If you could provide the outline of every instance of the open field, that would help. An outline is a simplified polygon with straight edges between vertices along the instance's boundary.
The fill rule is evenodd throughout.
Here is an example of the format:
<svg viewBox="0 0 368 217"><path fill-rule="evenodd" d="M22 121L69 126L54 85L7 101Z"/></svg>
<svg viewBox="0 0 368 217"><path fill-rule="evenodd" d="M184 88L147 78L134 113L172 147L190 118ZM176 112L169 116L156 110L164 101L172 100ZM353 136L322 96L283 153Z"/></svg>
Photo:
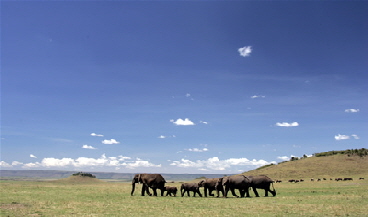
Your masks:
<svg viewBox="0 0 368 217"><path fill-rule="evenodd" d="M228 198L218 198L182 197L178 195L174 197L158 197L140 196L141 185L137 185L135 196L130 196L131 183L104 182L99 180L89 182L90 178L86 178L87 182L82 180L77 182L66 179L57 181L1 181L0 216L367 216L368 198L368 180L339 181L326 181L316 182L306 181L302 183L286 183L286 182L274 184L278 193L276 197ZM179 187L181 183L169 183L166 185ZM263 190L259 190L260 195L263 196Z"/></svg>

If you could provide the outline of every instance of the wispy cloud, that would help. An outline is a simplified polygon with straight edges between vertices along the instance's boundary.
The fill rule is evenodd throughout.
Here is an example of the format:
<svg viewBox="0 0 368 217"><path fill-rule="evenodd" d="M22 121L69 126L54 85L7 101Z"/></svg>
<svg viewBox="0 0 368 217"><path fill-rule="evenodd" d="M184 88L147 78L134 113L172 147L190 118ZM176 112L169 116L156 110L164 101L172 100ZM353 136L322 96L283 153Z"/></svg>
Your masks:
<svg viewBox="0 0 368 217"><path fill-rule="evenodd" d="M347 140L351 138L351 137L355 139L360 139L358 135L354 134L350 135L352 136L347 135L343 135L339 134L334 136L335 140Z"/></svg>
<svg viewBox="0 0 368 217"><path fill-rule="evenodd" d="M345 112L348 113L356 113L360 111L359 109L345 109Z"/></svg>
<svg viewBox="0 0 368 217"><path fill-rule="evenodd" d="M208 124L208 122L204 121L200 121L200 123L204 124Z"/></svg>
<svg viewBox="0 0 368 217"><path fill-rule="evenodd" d="M104 144L118 144L121 142L118 142L118 141L114 139L111 139L109 140L106 139L101 142Z"/></svg>
<svg viewBox="0 0 368 217"><path fill-rule="evenodd" d="M93 136L102 137L105 135L100 134L92 133L89 135Z"/></svg>
<svg viewBox="0 0 368 217"><path fill-rule="evenodd" d="M258 98L265 98L265 96L261 95L254 95L250 97L253 99Z"/></svg>
<svg viewBox="0 0 368 217"><path fill-rule="evenodd" d="M30 153L30 157L33 158L37 158L35 155L31 154Z"/></svg>
<svg viewBox="0 0 368 217"><path fill-rule="evenodd" d="M171 120L169 121L173 123L176 125L180 125L184 126L195 125L194 123L187 118L183 119L185 120L178 118L180 119L175 120L177 121Z"/></svg>
<svg viewBox="0 0 368 217"><path fill-rule="evenodd" d="M206 148L201 149L195 148L189 148L191 149L187 149L187 151L194 152L205 152L209 150Z"/></svg>
<svg viewBox="0 0 368 217"><path fill-rule="evenodd" d="M358 135L354 134L350 135L355 139L360 139L360 137Z"/></svg>
<svg viewBox="0 0 368 217"><path fill-rule="evenodd" d="M92 146L87 145L83 145L82 148L87 149L98 149Z"/></svg>
<svg viewBox="0 0 368 217"><path fill-rule="evenodd" d="M164 139L167 137L163 135L161 135L157 138Z"/></svg>
<svg viewBox="0 0 368 217"><path fill-rule="evenodd" d="M297 122L293 122L289 123L285 122L278 122L277 121L276 126L285 127L294 127L299 126L299 123Z"/></svg>
<svg viewBox="0 0 368 217"><path fill-rule="evenodd" d="M252 51L252 47L250 46L245 46L240 48L239 47L238 51L240 55L241 56L246 57L250 56L250 55Z"/></svg>

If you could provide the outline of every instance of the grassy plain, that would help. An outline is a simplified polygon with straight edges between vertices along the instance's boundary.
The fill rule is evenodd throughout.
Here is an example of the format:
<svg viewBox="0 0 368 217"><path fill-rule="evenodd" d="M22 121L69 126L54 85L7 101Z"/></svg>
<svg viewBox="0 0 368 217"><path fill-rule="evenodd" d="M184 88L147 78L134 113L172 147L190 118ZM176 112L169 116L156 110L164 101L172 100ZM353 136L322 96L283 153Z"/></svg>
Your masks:
<svg viewBox="0 0 368 217"><path fill-rule="evenodd" d="M137 185L135 196L130 196L131 185L127 183L103 182L99 180L89 181L91 177L79 180L39 181L1 181L0 216L367 216L368 198L368 179L339 182L329 180L317 182L306 181L302 183L275 183L274 185L278 193L276 197L228 198L219 198L181 197L178 193L177 197L160 197L139 196L141 185ZM169 183L166 185L179 187L181 183ZM259 190L259 194L263 196L263 190Z"/></svg>

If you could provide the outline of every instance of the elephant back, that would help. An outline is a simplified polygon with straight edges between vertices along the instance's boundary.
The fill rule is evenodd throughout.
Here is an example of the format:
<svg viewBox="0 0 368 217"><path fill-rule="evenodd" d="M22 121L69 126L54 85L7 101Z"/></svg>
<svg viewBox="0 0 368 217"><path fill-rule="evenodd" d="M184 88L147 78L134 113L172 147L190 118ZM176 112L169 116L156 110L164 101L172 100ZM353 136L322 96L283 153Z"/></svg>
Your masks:
<svg viewBox="0 0 368 217"><path fill-rule="evenodd" d="M267 176L265 175L261 175L257 176L247 176L250 180L252 184L257 185L262 184L273 183L273 180Z"/></svg>

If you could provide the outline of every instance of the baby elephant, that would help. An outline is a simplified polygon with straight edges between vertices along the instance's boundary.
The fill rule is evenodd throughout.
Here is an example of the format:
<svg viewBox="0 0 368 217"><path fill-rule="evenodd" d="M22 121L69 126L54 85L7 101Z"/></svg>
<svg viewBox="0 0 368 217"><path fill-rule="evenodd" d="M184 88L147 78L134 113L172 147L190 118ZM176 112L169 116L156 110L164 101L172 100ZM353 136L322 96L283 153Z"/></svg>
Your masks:
<svg viewBox="0 0 368 217"><path fill-rule="evenodd" d="M168 192L166 194L166 196L176 196L177 192L177 187L165 186L164 191Z"/></svg>
<svg viewBox="0 0 368 217"><path fill-rule="evenodd" d="M199 196L202 197L202 194L200 192L198 183L183 183L181 186L181 193L182 197L184 196L185 192L187 192L187 196L190 197L189 191L193 191L194 193L193 197L197 196L196 195L197 192Z"/></svg>

